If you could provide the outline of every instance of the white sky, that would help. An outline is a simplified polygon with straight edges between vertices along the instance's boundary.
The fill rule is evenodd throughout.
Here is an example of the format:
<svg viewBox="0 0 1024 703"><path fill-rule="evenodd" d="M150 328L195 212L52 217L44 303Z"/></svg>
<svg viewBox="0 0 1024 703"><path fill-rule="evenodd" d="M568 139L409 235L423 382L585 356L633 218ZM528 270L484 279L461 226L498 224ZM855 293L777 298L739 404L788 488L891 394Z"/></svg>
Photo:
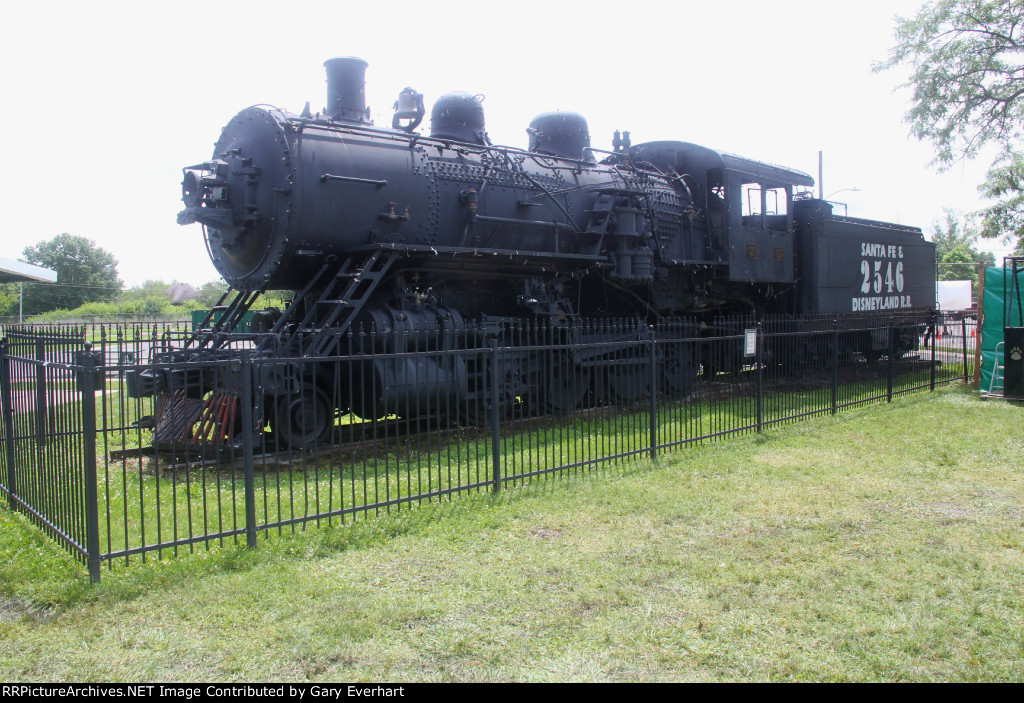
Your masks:
<svg viewBox="0 0 1024 703"><path fill-rule="evenodd" d="M534 115L554 109L575 110L588 118L593 147L610 148L613 130L630 130L634 144L657 139L687 141L804 171L818 179L818 150L824 151L824 192L849 203L849 214L930 228L945 206L967 212L980 207L976 191L988 162L968 163L940 176L930 165L931 148L911 138L902 119L909 99L905 70L872 74L872 62L884 59L893 41L893 17L915 15L920 0L629 1L487 0L235 2L231 1L23 2L0 0L0 63L5 165L0 171L4 215L0 255L16 259L27 246L65 232L89 238L118 257L120 277L130 286L152 278L199 283L219 278L205 251L199 225L179 227L181 167L208 160L221 129L234 114L250 104L267 103L298 113L308 99L314 112L325 105L325 58L356 55L367 60L367 100L378 126L390 126L391 107L401 89L410 85L426 95L427 111L439 95L454 90L485 94L486 127L494 143L526 147L526 127Z"/></svg>

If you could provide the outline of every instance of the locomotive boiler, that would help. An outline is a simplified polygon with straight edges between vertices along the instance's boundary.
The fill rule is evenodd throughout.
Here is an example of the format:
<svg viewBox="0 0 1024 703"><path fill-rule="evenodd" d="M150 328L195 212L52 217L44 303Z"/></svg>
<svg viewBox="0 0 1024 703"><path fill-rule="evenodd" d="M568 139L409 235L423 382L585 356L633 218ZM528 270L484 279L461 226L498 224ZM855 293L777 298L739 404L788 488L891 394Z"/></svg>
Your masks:
<svg viewBox="0 0 1024 703"><path fill-rule="evenodd" d="M225 126L210 160L183 169L181 225L200 223L212 263L236 292L171 361L228 353L230 334L263 290L294 291L287 309L257 312L257 356L306 362L270 364L274 374L260 379L266 407L280 408L295 419L283 442L302 447L321 440L337 402L295 400L302 389L341 383L327 370L311 383L306 361L341 354L344 335L359 326L381 331L500 330L502 321L526 317L549 329L570 329L580 318L635 318L643 328L677 315L689 321L676 336L714 335L723 318L897 312L934 308L935 251L917 228L833 214L831 203L809 196L813 180L807 174L675 140L632 144L628 133L616 134L611 151L592 148L585 118L570 112L543 112L529 124L527 149L493 145L487 135L481 98L467 93L447 93L433 104L426 133L418 129L426 114L423 97L408 87L400 94L390 127L375 126L365 105L365 62L352 57L327 60L328 107L295 115L270 107L246 107ZM377 342L354 350L367 358L345 376L353 413L376 418L419 403L419 395L443 389L458 401L475 394L472 370L454 353L419 367L374 357L387 351ZM540 406L563 410L579 404L596 383L615 389L615 376L596 359L580 357L530 367L572 368L553 377L550 372L523 374L527 352L503 354L501 403L541 397ZM683 392L702 367L710 367L710 348L697 346L668 360L662 371L669 386ZM148 385L170 395L176 383L167 371L150 376ZM869 336L852 341L851 353L876 354L878 342ZM184 396L209 393L205 387L184 388Z"/></svg>

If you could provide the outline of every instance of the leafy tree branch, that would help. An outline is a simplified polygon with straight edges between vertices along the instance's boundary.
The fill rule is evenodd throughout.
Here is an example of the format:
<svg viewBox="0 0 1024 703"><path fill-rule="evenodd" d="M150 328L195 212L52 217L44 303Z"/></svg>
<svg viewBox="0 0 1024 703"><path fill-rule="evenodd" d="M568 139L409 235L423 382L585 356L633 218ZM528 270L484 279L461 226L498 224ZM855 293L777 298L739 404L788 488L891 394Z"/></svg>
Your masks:
<svg viewBox="0 0 1024 703"><path fill-rule="evenodd" d="M924 5L914 18L896 18L896 41L887 60L874 66L877 72L905 65L912 70L905 86L912 90L912 104L905 117L912 135L933 145L935 153L934 165L944 171L960 160L976 157L983 147L995 146L1000 152L978 192L992 203L976 214L982 217L980 236L1018 240L1018 251L1024 252L1024 157L1020 156L1024 145L1024 0L940 0Z"/></svg>

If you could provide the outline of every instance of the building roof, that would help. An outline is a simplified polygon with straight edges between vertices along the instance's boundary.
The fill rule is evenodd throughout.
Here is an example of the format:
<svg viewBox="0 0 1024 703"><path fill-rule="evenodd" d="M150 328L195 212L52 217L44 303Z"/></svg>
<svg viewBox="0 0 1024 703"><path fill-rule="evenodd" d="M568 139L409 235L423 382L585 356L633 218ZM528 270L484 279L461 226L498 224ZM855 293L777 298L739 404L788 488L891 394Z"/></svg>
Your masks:
<svg viewBox="0 0 1024 703"><path fill-rule="evenodd" d="M13 260L0 257L0 283L21 282L44 282L53 283L57 281L57 273L49 269Z"/></svg>

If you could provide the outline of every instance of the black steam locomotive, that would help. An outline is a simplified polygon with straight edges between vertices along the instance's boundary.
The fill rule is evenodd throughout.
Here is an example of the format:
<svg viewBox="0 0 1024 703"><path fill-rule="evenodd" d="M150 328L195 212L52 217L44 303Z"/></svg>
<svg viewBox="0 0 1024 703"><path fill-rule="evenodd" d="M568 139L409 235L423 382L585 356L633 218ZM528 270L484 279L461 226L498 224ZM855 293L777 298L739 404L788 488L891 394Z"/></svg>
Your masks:
<svg viewBox="0 0 1024 703"><path fill-rule="evenodd" d="M581 318L633 318L646 327L671 316L685 316L691 324L676 336L713 335L722 318L896 312L935 307L935 250L918 228L835 215L829 202L809 196L813 180L807 174L672 140L631 145L628 133L616 134L611 152L592 148L585 118L569 111L542 113L530 123L528 149L494 146L487 135L480 98L463 92L444 95L431 108L429 136L416 131L425 114L422 96L407 87L399 96L391 128L374 127L364 101L365 61L343 58L327 60L328 108L296 115L263 106L244 109L224 127L211 160L184 169L182 224L201 223L213 264L237 293L224 301L187 346L164 361L188 360L228 353L232 334L262 290L294 290L287 309L257 311L255 353L265 359L320 359L353 352L340 341L356 327L383 331L501 329L501 321L528 317L548 329L567 328ZM441 385L457 396L474 393L458 363L442 362L426 370L369 361L351 381L380 390L349 393L359 399L351 409L294 400L299 389L308 387L308 364L275 364L275 377L259 381L267 406L285 407L297 419L282 441L300 447L320 440L330 420L310 419L348 409L367 418L398 411L421 386ZM516 373L516 354L505 354L506 377L520 379L500 395L508 400L542 395L548 407L567 408L580 402L593 378L586 359L576 359L572 380ZM684 387L710 359L698 346L663 371ZM868 334L853 341L851 352L878 353ZM173 373L152 375L162 393L174 392ZM207 387L185 388L184 396L208 393ZM376 348L356 349L372 358Z"/></svg>

